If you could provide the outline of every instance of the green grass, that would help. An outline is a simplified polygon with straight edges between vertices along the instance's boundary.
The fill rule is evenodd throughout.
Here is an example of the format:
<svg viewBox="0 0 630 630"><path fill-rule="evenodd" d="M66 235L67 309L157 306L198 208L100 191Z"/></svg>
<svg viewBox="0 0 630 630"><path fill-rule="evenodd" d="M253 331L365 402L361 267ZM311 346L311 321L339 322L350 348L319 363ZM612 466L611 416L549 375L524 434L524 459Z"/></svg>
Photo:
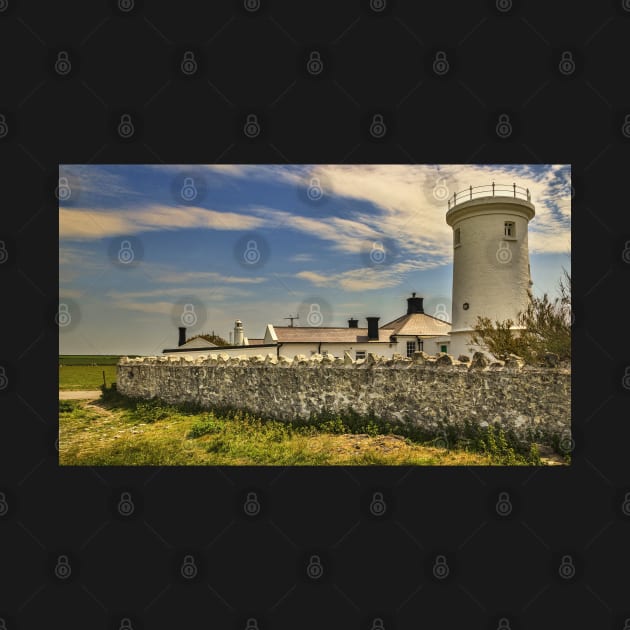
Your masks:
<svg viewBox="0 0 630 630"><path fill-rule="evenodd" d="M116 365L119 359L119 355L59 355L59 364L64 366L93 365L93 364L100 365Z"/></svg>
<svg viewBox="0 0 630 630"><path fill-rule="evenodd" d="M541 463L536 452L514 446L502 432L491 430L471 432L469 438L437 440L374 419L362 420L356 417L342 418L338 416L289 423L261 418L240 410L205 410L169 406L156 400L144 401L130 399L118 394L114 386L104 391L100 401L92 406L84 401L60 401L60 464L67 465L389 465L529 465Z"/></svg>
<svg viewBox="0 0 630 630"><path fill-rule="evenodd" d="M98 390L103 383L103 378L102 373L105 372L106 381L108 386L116 380L116 364L112 365L93 366L85 365L65 365L59 368L59 389L64 390Z"/></svg>

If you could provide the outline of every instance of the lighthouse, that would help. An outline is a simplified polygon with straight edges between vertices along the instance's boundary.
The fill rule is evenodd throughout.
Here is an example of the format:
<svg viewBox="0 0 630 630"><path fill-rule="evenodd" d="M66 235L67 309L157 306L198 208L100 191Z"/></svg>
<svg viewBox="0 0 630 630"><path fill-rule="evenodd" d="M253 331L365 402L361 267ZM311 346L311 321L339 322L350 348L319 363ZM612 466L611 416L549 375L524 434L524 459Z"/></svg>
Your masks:
<svg viewBox="0 0 630 630"><path fill-rule="evenodd" d="M244 345L244 332L243 325L241 320L236 320L234 326L233 345L240 346Z"/></svg>
<svg viewBox="0 0 630 630"><path fill-rule="evenodd" d="M453 271L451 335L450 353L456 356L463 354L469 355L480 348L471 346L470 337L478 316L487 317L494 321L512 320L518 330L518 314L527 308L530 298L531 282L528 245L528 225L535 215L535 208L531 201L529 190L516 185L492 185L472 187L454 194L449 200L446 221L453 231Z"/></svg>

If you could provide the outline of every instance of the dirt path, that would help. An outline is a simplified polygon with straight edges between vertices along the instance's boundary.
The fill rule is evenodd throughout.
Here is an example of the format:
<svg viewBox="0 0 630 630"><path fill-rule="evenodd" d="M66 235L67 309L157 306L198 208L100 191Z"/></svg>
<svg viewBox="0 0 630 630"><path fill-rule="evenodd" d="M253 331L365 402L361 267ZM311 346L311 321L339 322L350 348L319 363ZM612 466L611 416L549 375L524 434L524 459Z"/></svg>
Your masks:
<svg viewBox="0 0 630 630"><path fill-rule="evenodd" d="M99 398L101 394L101 390L59 390L59 400L91 400Z"/></svg>

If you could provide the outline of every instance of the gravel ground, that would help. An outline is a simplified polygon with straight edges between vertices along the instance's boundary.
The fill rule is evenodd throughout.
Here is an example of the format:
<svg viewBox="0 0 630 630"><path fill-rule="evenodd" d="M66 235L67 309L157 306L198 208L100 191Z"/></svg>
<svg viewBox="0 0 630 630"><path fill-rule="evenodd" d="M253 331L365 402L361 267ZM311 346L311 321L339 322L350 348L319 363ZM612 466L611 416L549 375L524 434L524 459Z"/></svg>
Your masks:
<svg viewBox="0 0 630 630"><path fill-rule="evenodd" d="M101 390L59 390L59 400L80 400L84 399L89 400L99 398L101 394Z"/></svg>

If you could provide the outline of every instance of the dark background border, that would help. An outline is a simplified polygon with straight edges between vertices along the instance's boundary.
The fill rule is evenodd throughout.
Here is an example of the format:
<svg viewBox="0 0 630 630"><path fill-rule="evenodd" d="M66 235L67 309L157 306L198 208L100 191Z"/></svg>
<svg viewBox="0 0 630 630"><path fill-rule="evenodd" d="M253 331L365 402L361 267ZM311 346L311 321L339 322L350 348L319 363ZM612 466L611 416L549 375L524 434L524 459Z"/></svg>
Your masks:
<svg viewBox="0 0 630 630"><path fill-rule="evenodd" d="M497 2L419 3L388 0L357 2L266 0L242 2L199 3L128 0L105 2L0 0L0 173L2 200L0 235L9 256L0 269L3 290L1 364L9 381L0 396L0 614L7 629L39 627L80 628L351 628L624 628L629 603L630 517L622 510L630 484L628 459L630 390L621 384L630 359L630 342L625 330L630 267L621 255L630 242L627 184L630 130L623 126L629 113L630 2L612 2ZM58 333L53 322L58 300L57 185L58 163L497 163L571 163L573 168L572 267L574 282L573 465L565 469L61 469L56 462ZM365 508L373 491L383 492L389 507L384 518L376 518ZM242 501L249 491L257 491L262 509L254 519L243 515ZM496 496L507 490L516 506L509 518L496 517ZM131 493L136 510L126 519L115 509L121 492ZM252 112L261 126L257 138L244 137L241 126ZM382 116L388 131L381 139L370 136L369 125L376 113ZM181 56L190 49L198 64L194 76L181 73ZM130 114L135 134L121 139L116 128L122 114ZM190 580L179 570L186 554L194 557L198 571ZM450 570L444 580L434 577L435 557L443 556ZM318 555L323 576L310 580L305 567ZM509 137L496 135L497 121L506 114L512 127ZM70 575L60 579L55 573L60 555L67 556ZM314 50L324 66L316 76L306 70ZM434 72L437 51L445 52L449 70ZM62 50L71 66L64 75L54 68ZM558 571L567 555L574 570Z"/></svg>

